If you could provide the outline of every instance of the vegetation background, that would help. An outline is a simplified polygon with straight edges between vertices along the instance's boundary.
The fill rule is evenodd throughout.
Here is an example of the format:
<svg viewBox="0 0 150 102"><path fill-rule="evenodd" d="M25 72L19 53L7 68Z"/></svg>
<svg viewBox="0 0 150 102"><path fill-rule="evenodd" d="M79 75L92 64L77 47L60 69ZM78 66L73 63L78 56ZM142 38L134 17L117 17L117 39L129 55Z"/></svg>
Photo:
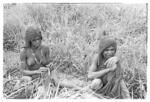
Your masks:
<svg viewBox="0 0 150 102"><path fill-rule="evenodd" d="M123 74L126 83L132 97L136 99L139 98L146 98L147 82L147 19L148 21L147 12L147 4L91 4L65 4L61 3L45 4L17 4L13 3L11 4L4 4L3 7L4 18L3 31L3 56L4 54L3 63L4 63L3 70L4 75L8 70L16 68L20 68L20 61L19 56L23 46L24 46L24 37L25 29L30 25L35 25L40 27L42 31L43 43L50 47L50 55L53 60L57 61L57 65L63 62L63 64L58 68L66 73L72 74L75 72L81 75L86 75L88 69L91 62L92 56L97 52L97 48L96 48L100 38L104 36L112 36L116 38L118 45L118 51L117 53L120 58L122 66Z"/></svg>

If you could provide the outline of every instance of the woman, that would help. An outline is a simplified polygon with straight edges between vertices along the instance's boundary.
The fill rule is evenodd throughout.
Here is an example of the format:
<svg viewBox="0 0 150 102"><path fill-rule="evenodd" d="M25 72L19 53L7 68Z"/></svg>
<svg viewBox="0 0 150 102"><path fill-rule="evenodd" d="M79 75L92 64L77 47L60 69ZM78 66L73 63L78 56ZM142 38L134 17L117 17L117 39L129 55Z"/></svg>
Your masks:
<svg viewBox="0 0 150 102"><path fill-rule="evenodd" d="M123 80L121 72L121 67L118 58L115 56L117 48L117 44L115 40L111 38L106 38L108 37L101 39L101 41L99 45L99 51L97 55L95 56L91 66L90 66L88 74L88 78L92 80L90 87L98 93L105 95L103 96L108 96L112 98L130 98L129 92Z"/></svg>
<svg viewBox="0 0 150 102"><path fill-rule="evenodd" d="M25 45L24 49L21 53L20 57L21 61L21 66L24 77L22 77L28 80L32 80L40 76L41 73L47 71L47 69L45 68L47 64L49 64L50 61L49 56L49 48L41 44L42 40L42 37L40 29L33 26L29 26L31 27L28 27L25 33Z"/></svg>

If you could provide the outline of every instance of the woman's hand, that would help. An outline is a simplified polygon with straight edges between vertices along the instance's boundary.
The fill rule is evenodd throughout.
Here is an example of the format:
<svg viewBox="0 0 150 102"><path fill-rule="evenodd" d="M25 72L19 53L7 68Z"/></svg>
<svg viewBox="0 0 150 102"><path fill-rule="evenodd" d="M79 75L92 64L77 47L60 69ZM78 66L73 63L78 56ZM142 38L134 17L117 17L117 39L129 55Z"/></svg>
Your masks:
<svg viewBox="0 0 150 102"><path fill-rule="evenodd" d="M40 70L36 70L35 69L34 74L41 74L43 72Z"/></svg>
<svg viewBox="0 0 150 102"><path fill-rule="evenodd" d="M48 68L42 67L39 69L41 72L48 72Z"/></svg>
<svg viewBox="0 0 150 102"><path fill-rule="evenodd" d="M39 74L45 72L49 71L48 70L47 68L43 67L42 66L39 70L35 70L34 72L35 74Z"/></svg>
<svg viewBox="0 0 150 102"><path fill-rule="evenodd" d="M40 70L47 71L48 71L48 68L44 67L40 67Z"/></svg>
<svg viewBox="0 0 150 102"><path fill-rule="evenodd" d="M115 56L110 58L103 64L106 65L107 68L112 67L119 61L118 57Z"/></svg>
<svg viewBox="0 0 150 102"><path fill-rule="evenodd" d="M109 68L111 70L109 71L113 71L117 68L117 64L114 64L113 66Z"/></svg>

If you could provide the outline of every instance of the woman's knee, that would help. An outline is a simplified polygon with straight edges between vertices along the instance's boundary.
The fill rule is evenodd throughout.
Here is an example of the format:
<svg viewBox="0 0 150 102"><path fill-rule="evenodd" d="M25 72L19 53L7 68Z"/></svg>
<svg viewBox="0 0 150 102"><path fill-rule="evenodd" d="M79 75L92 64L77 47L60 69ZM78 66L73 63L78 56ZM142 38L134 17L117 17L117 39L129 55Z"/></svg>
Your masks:
<svg viewBox="0 0 150 102"><path fill-rule="evenodd" d="M94 79L91 84L91 86L90 84L91 89L97 89L101 88L102 84L102 83L101 79Z"/></svg>

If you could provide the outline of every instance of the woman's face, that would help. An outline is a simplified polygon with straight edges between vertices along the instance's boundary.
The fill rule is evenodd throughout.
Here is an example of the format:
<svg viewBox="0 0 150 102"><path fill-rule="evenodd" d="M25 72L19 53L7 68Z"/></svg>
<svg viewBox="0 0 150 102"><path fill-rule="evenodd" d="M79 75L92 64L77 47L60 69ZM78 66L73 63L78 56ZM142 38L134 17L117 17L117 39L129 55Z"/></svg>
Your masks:
<svg viewBox="0 0 150 102"><path fill-rule="evenodd" d="M37 48L41 45L41 40L43 40L39 37L34 38L31 42L32 44L32 47Z"/></svg>
<svg viewBox="0 0 150 102"><path fill-rule="evenodd" d="M103 51L103 56L105 59L109 59L109 58L114 56L115 54L115 47L111 46L107 48Z"/></svg>

